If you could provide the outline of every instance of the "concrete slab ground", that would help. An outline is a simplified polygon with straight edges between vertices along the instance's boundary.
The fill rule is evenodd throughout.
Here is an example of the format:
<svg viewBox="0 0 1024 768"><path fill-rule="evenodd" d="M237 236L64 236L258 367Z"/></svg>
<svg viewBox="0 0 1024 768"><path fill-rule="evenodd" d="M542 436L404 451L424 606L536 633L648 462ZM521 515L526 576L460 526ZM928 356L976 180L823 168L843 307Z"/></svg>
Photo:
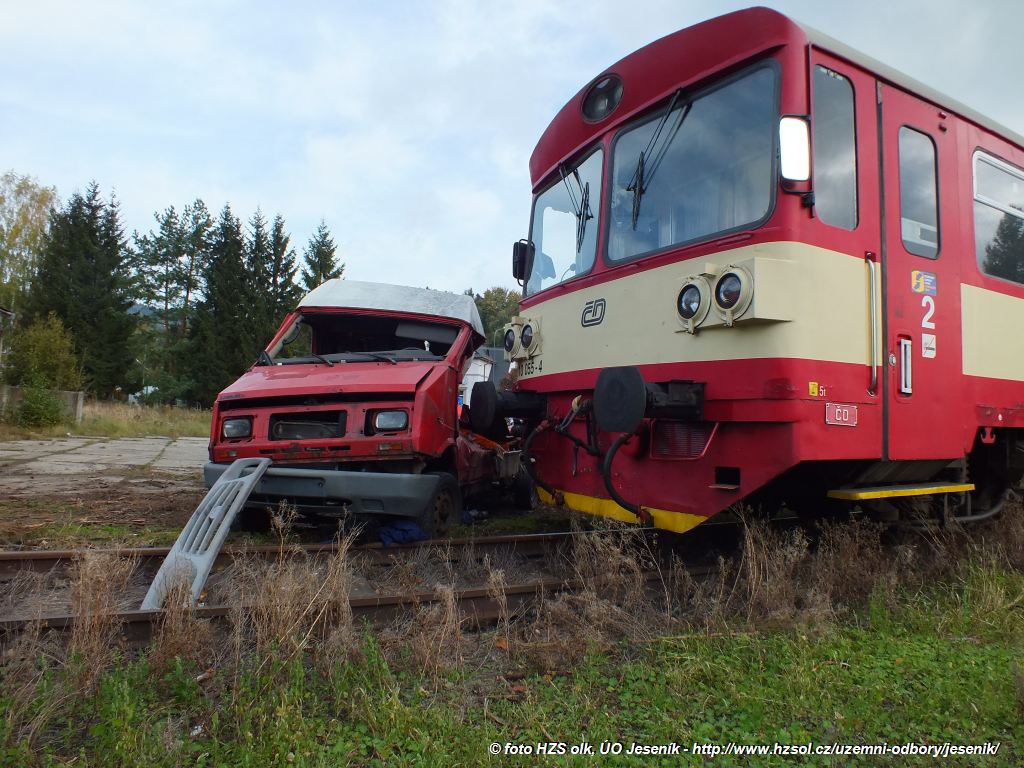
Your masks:
<svg viewBox="0 0 1024 768"><path fill-rule="evenodd" d="M163 437L125 438L116 439L104 438L70 437L65 439L38 441L16 441L0 443L0 496L23 496L44 493L79 492L87 490L100 490L128 481L134 486L145 485L152 480L156 490L169 484L202 485L201 468L207 457L207 439L190 437L174 439Z"/></svg>

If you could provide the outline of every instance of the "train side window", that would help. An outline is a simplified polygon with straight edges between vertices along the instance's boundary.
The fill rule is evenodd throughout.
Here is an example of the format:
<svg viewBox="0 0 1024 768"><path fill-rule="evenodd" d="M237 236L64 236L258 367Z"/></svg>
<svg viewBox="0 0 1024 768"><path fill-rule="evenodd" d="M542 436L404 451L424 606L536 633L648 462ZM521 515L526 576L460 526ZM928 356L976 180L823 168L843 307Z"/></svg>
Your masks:
<svg viewBox="0 0 1024 768"><path fill-rule="evenodd" d="M937 258L939 251L938 199L935 146L931 138L922 132L903 126L898 132L901 233L903 245L909 253L928 258Z"/></svg>
<svg viewBox="0 0 1024 768"><path fill-rule="evenodd" d="M813 148L815 211L823 223L849 230L856 228L858 221L857 168L855 129L854 94L851 82L843 75L819 65L814 70L813 93Z"/></svg>
<svg viewBox="0 0 1024 768"><path fill-rule="evenodd" d="M984 153L976 152L974 156L974 211L976 254L979 267L984 274L1024 284L1024 172Z"/></svg>

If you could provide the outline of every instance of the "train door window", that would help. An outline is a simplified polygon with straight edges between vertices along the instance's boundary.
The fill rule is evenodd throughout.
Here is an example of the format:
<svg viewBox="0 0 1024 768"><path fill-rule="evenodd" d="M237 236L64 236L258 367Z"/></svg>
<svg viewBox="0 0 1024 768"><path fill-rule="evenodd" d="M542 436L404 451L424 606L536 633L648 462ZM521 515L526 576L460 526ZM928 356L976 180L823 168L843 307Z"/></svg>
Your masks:
<svg viewBox="0 0 1024 768"><path fill-rule="evenodd" d="M855 229L858 222L857 176L855 129L854 92L850 80L844 76L818 64L815 68L813 83L813 149L815 212L824 223L849 230Z"/></svg>
<svg viewBox="0 0 1024 768"><path fill-rule="evenodd" d="M981 152L974 154L974 211L976 254L979 267L985 274L1024 284L1024 172Z"/></svg>
<svg viewBox="0 0 1024 768"><path fill-rule="evenodd" d="M937 258L940 244L938 225L938 199L935 146L931 138L922 132L903 126L898 132L901 233L903 245L909 253L928 258Z"/></svg>

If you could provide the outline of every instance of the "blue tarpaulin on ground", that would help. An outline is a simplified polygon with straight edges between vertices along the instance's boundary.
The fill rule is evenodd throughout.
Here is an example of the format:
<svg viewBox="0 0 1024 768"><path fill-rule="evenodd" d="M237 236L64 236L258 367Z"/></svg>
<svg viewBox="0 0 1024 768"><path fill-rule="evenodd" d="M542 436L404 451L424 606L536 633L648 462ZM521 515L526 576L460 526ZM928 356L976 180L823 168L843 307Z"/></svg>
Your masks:
<svg viewBox="0 0 1024 768"><path fill-rule="evenodd" d="M380 541L386 546L394 544L407 544L427 540L429 537L415 521L409 520L399 520L379 529L378 534Z"/></svg>

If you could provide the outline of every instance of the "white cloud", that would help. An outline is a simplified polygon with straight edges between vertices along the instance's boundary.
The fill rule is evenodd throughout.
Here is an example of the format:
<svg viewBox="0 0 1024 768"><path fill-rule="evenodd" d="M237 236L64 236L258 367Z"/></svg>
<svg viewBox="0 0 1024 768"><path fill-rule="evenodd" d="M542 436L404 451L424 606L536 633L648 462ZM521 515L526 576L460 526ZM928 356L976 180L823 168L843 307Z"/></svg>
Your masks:
<svg viewBox="0 0 1024 768"><path fill-rule="evenodd" d="M117 188L128 228L150 228L153 211L202 197L214 211L228 201L244 219L259 205L268 216L283 213L300 248L324 216L333 231L351 276L455 289L514 285L509 273L509 245L527 232L530 202L529 155L549 120L588 80L639 46L689 24L749 4L739 0L664 4L650 0L573 0L558 4L537 0L509 3L448 0L425 4L187 2L161 5L109 0L93 3L45 1L7 5L0 33L6 64L0 75L0 166L32 174L67 194L95 178L105 190ZM1017 35L1024 11L1017 3L940 0L846 4L780 0L771 4L1024 132L1024 104L1016 97Z"/></svg>

